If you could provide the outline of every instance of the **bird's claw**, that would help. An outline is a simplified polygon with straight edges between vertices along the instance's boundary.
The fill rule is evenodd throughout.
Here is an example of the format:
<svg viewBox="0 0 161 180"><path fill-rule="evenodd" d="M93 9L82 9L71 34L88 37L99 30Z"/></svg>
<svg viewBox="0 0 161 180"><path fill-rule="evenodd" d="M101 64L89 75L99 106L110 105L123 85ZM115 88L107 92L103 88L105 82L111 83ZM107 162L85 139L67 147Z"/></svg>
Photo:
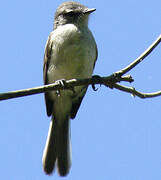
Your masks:
<svg viewBox="0 0 161 180"><path fill-rule="evenodd" d="M59 79L61 80L57 80L56 83L60 85L63 89L66 87L66 80L64 79ZM74 95L76 92L74 87L70 87L69 89L73 92ZM60 89L56 91L56 93L59 97L61 95Z"/></svg>
<svg viewBox="0 0 161 180"><path fill-rule="evenodd" d="M57 80L56 83L57 83L63 87L65 87L66 81L65 79L59 79L61 80Z"/></svg>
<svg viewBox="0 0 161 180"><path fill-rule="evenodd" d="M66 84L66 80L64 79L59 79L61 80L57 80L56 83L58 84L63 88L64 88ZM60 90L60 89L56 91L56 93L59 97L61 95Z"/></svg>
<svg viewBox="0 0 161 180"><path fill-rule="evenodd" d="M99 89L95 87L95 84L92 84L92 88L95 92L96 91L98 90Z"/></svg>
<svg viewBox="0 0 161 180"><path fill-rule="evenodd" d="M100 79L102 78L98 75L93 75L92 78L95 79ZM95 84L92 84L92 88L95 92L96 91L98 90L99 89L95 87ZM101 84L100 85L101 87Z"/></svg>

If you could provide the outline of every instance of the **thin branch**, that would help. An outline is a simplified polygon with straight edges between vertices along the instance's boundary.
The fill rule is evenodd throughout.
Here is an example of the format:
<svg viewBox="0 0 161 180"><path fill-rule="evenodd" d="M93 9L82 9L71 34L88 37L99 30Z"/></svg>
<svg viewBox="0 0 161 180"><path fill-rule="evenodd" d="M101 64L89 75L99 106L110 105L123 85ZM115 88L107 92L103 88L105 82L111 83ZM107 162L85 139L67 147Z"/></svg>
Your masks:
<svg viewBox="0 0 161 180"><path fill-rule="evenodd" d="M93 76L95 77L84 79L74 79L65 81L65 86L62 86L59 82L55 82L55 83L43 86L42 86L31 88L20 90L12 91L5 93L0 93L0 101L14 98L26 96L36 94L47 92L53 90L69 89L72 90L75 86L99 84L105 84L110 86L111 82L112 84L114 83L123 81L128 82L133 82L133 80L131 76L129 76L129 75L117 78L113 73L112 75L105 77Z"/></svg>
<svg viewBox="0 0 161 180"><path fill-rule="evenodd" d="M122 91L127 92L134 96L134 97L137 96L144 99L145 98L150 98L154 97L161 96L161 91L159 91L151 93L143 93L136 90L135 88L131 87L124 86L116 83L116 84L113 85L113 87L117 89Z"/></svg>
<svg viewBox="0 0 161 180"><path fill-rule="evenodd" d="M122 91L127 92L133 95L133 96L137 96L141 98L149 98L159 96L161 95L161 91L160 91L153 93L142 93L138 91L134 90L136 89L132 87L123 86L116 83L119 82L123 81L132 83L134 81L130 75L124 76L121 78L116 77L115 74L112 74L112 75L105 77L95 76L91 78L83 79L74 79L65 81L65 85L63 87L59 82L55 82L55 83L43 86L32 88L20 90L7 92L8 93L0 93L0 101L15 98L20 97L37 94L46 92L51 91L61 90L66 89L72 90L77 86L86 85L101 84L106 86L107 87L114 88Z"/></svg>
<svg viewBox="0 0 161 180"><path fill-rule="evenodd" d="M145 59L155 48L161 41L161 33L158 38L148 47L150 48L148 48L135 60L130 64L121 70L115 73L118 74L121 76L128 72L137 65Z"/></svg>

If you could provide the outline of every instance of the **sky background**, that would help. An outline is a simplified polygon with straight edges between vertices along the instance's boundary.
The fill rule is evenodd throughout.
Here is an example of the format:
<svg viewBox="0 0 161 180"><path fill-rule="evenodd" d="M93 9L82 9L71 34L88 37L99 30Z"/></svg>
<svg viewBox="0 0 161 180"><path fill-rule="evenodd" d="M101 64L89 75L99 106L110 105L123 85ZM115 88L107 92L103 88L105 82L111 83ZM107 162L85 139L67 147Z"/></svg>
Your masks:
<svg viewBox="0 0 161 180"><path fill-rule="evenodd" d="M95 93L90 86L75 120L72 120L71 125L72 153L72 166L69 175L63 179L68 180L148 180L161 179L161 97L146 99L133 98L130 94L107 88L103 86ZM58 0L28 0L28 1L16 0L12 1L6 0L1 2L0 11L0 51L1 55L0 66L0 92L4 92L38 86L43 84L42 72L44 49L47 38L53 27L53 16L58 5L64 1ZM161 17L160 12L161 4L161 0L126 0L122 1L92 0L80 0L79 2L89 7L98 9L91 15L89 26L92 31L97 43L99 55L94 73L102 76L106 76L124 67L130 63L136 58L158 37L161 32ZM47 116L45 106L43 94L30 96L0 102L0 179L7 180L48 180L53 179L57 180L61 179L55 172L51 177L44 174L41 161L48 130L50 120ZM159 45L146 59L129 73L133 76L136 82L127 85L135 87L139 91L150 92L161 90L161 45Z"/></svg>

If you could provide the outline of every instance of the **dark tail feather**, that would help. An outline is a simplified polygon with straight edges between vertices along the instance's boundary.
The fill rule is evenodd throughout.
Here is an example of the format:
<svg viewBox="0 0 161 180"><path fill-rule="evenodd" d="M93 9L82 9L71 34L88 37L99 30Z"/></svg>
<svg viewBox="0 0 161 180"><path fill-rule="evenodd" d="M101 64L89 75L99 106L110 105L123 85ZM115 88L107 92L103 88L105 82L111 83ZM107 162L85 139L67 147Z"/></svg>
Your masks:
<svg viewBox="0 0 161 180"><path fill-rule="evenodd" d="M46 174L48 174L48 175L52 173L55 166L56 158L57 154L56 156L56 143L55 145L56 139L56 126L54 124L53 118L50 123L48 134L48 136L46 142L45 148L43 154L42 163L43 161L43 168Z"/></svg>
<svg viewBox="0 0 161 180"><path fill-rule="evenodd" d="M48 135L45 147L43 154L43 159L42 157L43 164L43 168L46 174L50 175L53 171L55 167L56 162L57 160L57 166L60 176L66 176L68 173L71 165L70 152L70 145L69 128L70 130L69 123L69 117L67 120L66 118L62 124L57 123L56 120L52 119L50 123L49 132L48 130Z"/></svg>
<svg viewBox="0 0 161 180"><path fill-rule="evenodd" d="M70 151L70 127L69 127L70 125L69 118L67 119L65 119L63 123L59 126L59 130L57 132L57 161L58 171L61 177L62 176L66 176L69 172L71 164Z"/></svg>

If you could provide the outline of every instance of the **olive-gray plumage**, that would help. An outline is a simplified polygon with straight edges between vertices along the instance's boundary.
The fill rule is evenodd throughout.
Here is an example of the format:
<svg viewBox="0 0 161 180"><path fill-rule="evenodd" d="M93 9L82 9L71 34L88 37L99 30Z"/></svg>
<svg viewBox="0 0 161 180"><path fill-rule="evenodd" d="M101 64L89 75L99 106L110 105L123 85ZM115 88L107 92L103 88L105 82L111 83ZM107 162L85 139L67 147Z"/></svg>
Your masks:
<svg viewBox="0 0 161 180"><path fill-rule="evenodd" d="M88 28L88 17L91 12L95 11L95 9L90 9L76 2L63 2L57 9L55 14L54 25L54 30L50 34L47 41L45 50L43 71L44 77L44 84L49 84L61 79L88 78L92 76L93 71L97 57L97 47L95 41L91 32ZM71 164L70 136L70 118L73 119L76 115L87 89L87 86L80 86L75 88L75 92L68 90L61 90L60 92L52 91L45 93L46 108L48 116L52 116L51 120L47 139L43 155L43 167L46 174L51 174L56 165L60 176L64 176L68 174Z"/></svg>

